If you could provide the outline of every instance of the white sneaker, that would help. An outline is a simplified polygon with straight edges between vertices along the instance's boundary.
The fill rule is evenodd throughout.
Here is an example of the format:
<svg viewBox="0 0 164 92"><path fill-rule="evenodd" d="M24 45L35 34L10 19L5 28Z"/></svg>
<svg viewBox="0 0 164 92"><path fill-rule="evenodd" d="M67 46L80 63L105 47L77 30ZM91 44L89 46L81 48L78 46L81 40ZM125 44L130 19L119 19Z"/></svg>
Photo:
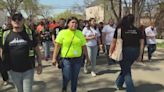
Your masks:
<svg viewBox="0 0 164 92"><path fill-rule="evenodd" d="M91 74L94 78L96 75L96 73L92 71Z"/></svg>
<svg viewBox="0 0 164 92"><path fill-rule="evenodd" d="M85 67L84 69L84 73L88 73L88 71Z"/></svg>
<svg viewBox="0 0 164 92"><path fill-rule="evenodd" d="M3 86L6 86L10 83L8 81L4 81L3 84Z"/></svg>

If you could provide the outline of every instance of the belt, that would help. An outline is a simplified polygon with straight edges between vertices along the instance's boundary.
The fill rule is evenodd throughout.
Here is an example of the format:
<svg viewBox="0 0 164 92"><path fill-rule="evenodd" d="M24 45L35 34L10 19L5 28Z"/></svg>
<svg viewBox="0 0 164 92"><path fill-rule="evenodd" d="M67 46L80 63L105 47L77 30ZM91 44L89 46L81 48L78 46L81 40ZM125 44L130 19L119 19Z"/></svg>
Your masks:
<svg viewBox="0 0 164 92"><path fill-rule="evenodd" d="M73 57L71 58L63 58L65 59L72 60L76 59L80 59L82 57Z"/></svg>

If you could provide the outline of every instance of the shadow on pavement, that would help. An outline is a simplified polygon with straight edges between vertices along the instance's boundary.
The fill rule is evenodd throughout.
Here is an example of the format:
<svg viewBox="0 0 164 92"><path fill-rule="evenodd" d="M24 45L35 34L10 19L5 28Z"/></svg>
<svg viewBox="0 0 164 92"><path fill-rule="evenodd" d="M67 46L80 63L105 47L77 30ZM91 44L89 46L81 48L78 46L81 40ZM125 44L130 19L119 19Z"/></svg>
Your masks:
<svg viewBox="0 0 164 92"><path fill-rule="evenodd" d="M36 90L33 92L46 92L46 83L42 81L34 81L33 87L34 86L38 86L34 88L37 88L33 90Z"/></svg>
<svg viewBox="0 0 164 92"><path fill-rule="evenodd" d="M51 66L53 65L43 65L43 68L46 68Z"/></svg>
<svg viewBox="0 0 164 92"><path fill-rule="evenodd" d="M132 68L133 69L141 70L148 71L157 71L161 69L157 67L152 66L154 65L153 64L149 65L145 63L144 65L140 64L134 64Z"/></svg>
<svg viewBox="0 0 164 92"><path fill-rule="evenodd" d="M98 55L96 64L99 65L107 64L108 62L107 61L107 57L104 55L100 56L99 57Z"/></svg>
<svg viewBox="0 0 164 92"><path fill-rule="evenodd" d="M117 90L114 88L99 88L101 89L96 89L88 91L89 92L115 92Z"/></svg>
<svg viewBox="0 0 164 92"><path fill-rule="evenodd" d="M15 88L14 86L9 86L11 87L6 87L0 88L0 92L7 92Z"/></svg>
<svg viewBox="0 0 164 92"><path fill-rule="evenodd" d="M140 85L136 87L136 92L164 92L164 86L160 84L144 83L140 84Z"/></svg>
<svg viewBox="0 0 164 92"><path fill-rule="evenodd" d="M97 73L97 75L101 75L109 73L116 73L120 71L121 70L108 70L110 69L102 71L101 71Z"/></svg>

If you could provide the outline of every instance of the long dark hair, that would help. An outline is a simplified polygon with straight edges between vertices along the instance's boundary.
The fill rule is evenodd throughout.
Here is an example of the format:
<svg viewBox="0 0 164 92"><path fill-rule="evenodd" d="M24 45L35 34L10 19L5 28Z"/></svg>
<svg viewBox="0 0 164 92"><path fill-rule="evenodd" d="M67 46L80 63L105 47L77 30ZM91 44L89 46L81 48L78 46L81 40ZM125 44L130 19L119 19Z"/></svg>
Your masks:
<svg viewBox="0 0 164 92"><path fill-rule="evenodd" d="M129 15L123 17L121 21L119 23L117 27L118 28L122 28L124 30L128 30L129 28L134 26L134 15L133 14L129 14Z"/></svg>
<svg viewBox="0 0 164 92"><path fill-rule="evenodd" d="M91 26L91 21L93 20L97 20L95 18L91 18L90 17L89 22L88 28L92 27ZM96 30L97 29L97 25L96 24L93 28Z"/></svg>
<svg viewBox="0 0 164 92"><path fill-rule="evenodd" d="M126 25L124 25L128 28L135 26L133 25L134 23L134 15L133 14L129 14L128 16L127 14Z"/></svg>
<svg viewBox="0 0 164 92"><path fill-rule="evenodd" d="M66 22L66 30L68 27L68 25L71 20L76 20L78 25L77 28L78 30L79 26L79 20L75 17L69 17Z"/></svg>

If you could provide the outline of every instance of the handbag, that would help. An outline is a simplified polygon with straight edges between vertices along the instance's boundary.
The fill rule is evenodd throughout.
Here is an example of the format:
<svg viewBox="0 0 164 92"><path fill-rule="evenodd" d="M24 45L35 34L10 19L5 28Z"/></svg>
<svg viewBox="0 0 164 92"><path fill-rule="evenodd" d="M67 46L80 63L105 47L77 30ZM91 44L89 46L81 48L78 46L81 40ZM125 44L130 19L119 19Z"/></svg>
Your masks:
<svg viewBox="0 0 164 92"><path fill-rule="evenodd" d="M121 61L122 59L122 46L123 42L121 38L121 28L119 28L117 34L117 38L115 47L113 52L111 56L112 59L116 61Z"/></svg>
<svg viewBox="0 0 164 92"><path fill-rule="evenodd" d="M58 66L59 69L63 68L62 60L63 62L63 60L67 55L72 44L73 40L75 36L75 32L74 35L72 38L71 42L67 51L64 57L60 57L60 55L59 55L61 51L61 50L60 48L59 52L57 56Z"/></svg>

